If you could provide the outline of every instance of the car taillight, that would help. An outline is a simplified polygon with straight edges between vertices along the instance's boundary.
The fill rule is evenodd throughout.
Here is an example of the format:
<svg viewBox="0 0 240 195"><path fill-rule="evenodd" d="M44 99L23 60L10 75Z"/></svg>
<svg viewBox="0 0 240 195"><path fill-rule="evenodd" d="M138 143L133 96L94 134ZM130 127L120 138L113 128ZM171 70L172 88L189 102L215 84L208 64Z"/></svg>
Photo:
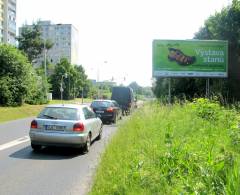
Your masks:
<svg viewBox="0 0 240 195"><path fill-rule="evenodd" d="M38 125L36 120L33 120L31 123L31 128L34 129L38 128Z"/></svg>
<svg viewBox="0 0 240 195"><path fill-rule="evenodd" d="M75 125L74 123L73 130L73 131L77 131L80 132L84 131L84 124L82 123L76 123Z"/></svg>
<svg viewBox="0 0 240 195"><path fill-rule="evenodd" d="M109 109L108 107L106 111L109 112L113 112L115 110L111 107L109 107Z"/></svg>

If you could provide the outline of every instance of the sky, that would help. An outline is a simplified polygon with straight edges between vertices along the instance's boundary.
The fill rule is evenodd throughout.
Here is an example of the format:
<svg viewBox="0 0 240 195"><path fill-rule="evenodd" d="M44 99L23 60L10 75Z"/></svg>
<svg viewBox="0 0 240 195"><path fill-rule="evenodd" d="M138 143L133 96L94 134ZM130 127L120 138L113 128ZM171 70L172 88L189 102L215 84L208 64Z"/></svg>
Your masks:
<svg viewBox="0 0 240 195"><path fill-rule="evenodd" d="M79 30L79 62L85 69L89 79L93 79L101 81L114 79L117 83L127 85L134 81L143 86L151 86L152 78L152 40L157 39L170 39L177 40L192 39L201 26L203 26L206 19L229 4L231 0L17 0L17 27L21 27L24 24L30 24L39 20L49 20L55 23L72 24Z"/></svg>

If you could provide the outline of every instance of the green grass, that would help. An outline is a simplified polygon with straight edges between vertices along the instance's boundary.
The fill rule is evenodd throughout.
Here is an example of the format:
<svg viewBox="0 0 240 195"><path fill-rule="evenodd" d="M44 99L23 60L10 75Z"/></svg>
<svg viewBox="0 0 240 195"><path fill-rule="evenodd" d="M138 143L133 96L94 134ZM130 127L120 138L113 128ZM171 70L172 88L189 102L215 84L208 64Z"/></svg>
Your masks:
<svg viewBox="0 0 240 195"><path fill-rule="evenodd" d="M75 103L79 104L80 103L81 104L82 103L82 99L81 98L77 98L73 100L62 100L64 101L58 100L53 100L48 103L51 104L61 104L62 102L65 103L71 104L71 103L75 104ZM88 98L84 98L83 101L83 103L88 103L92 101L92 99Z"/></svg>
<svg viewBox="0 0 240 195"><path fill-rule="evenodd" d="M42 108L46 106L47 105L32 105L24 104L23 106L15 107L0 107L0 123L18 119L34 116L35 116L39 113ZM80 103L82 102L82 98L78 98L74 100L65 101L57 100L53 100L48 103L50 104L61 104L62 102L65 103ZM91 102L91 99L84 99L83 103L90 102Z"/></svg>
<svg viewBox="0 0 240 195"><path fill-rule="evenodd" d="M207 106L197 103L197 106L192 104L182 105L164 106L157 104L152 104L146 105L137 112L135 112L127 122L121 125L117 133L111 141L102 157L102 159L96 175L94 184L90 194L117 194L144 194L142 195L162 194L240 194L239 184L240 180L239 153L240 149L240 132L236 125L237 120L236 116L236 112L226 110L215 104L205 103ZM208 113L210 117L203 116L204 112ZM204 108L199 111L199 104ZM215 112L208 112L212 109Z"/></svg>
<svg viewBox="0 0 240 195"><path fill-rule="evenodd" d="M0 123L8 121L13 120L24 118L37 115L38 112L45 106L43 105L24 105L20 107L0 107L0 113L3 113L0 116Z"/></svg>

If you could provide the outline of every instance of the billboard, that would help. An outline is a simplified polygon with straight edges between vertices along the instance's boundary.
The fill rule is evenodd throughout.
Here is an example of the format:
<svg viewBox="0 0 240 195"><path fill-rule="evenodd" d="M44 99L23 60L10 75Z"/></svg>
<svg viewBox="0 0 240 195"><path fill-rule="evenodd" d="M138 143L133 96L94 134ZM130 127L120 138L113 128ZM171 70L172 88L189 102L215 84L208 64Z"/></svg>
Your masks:
<svg viewBox="0 0 240 195"><path fill-rule="evenodd" d="M192 40L154 40L152 49L153 55L153 63L152 65L153 77L211 77L226 78L228 74L227 75L228 65L228 41L214 41Z"/></svg>

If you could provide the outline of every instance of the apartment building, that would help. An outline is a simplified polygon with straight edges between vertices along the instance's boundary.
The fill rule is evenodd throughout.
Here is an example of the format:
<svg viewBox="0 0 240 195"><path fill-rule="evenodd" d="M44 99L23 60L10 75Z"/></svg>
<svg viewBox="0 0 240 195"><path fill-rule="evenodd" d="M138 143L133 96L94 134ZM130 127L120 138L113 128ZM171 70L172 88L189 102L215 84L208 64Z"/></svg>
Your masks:
<svg viewBox="0 0 240 195"><path fill-rule="evenodd" d="M78 62L78 51L79 39L78 30L71 24L53 24L49 21L40 21L38 23L40 27L42 34L42 38L45 40L49 40L53 43L53 47L47 51L47 59L50 63L55 64L59 63L61 58L67 58L70 63L73 64L77 64ZM42 64L44 60L44 54L39 58L36 63L38 65ZM32 25L28 25L25 27L29 27L32 28ZM19 30L20 34L22 30L22 28L21 27Z"/></svg>
<svg viewBox="0 0 240 195"><path fill-rule="evenodd" d="M9 44L16 45L16 0L0 0L0 42Z"/></svg>
<svg viewBox="0 0 240 195"><path fill-rule="evenodd" d="M3 32L4 20L4 0L0 0L0 43L3 42L3 38L4 30Z"/></svg>

